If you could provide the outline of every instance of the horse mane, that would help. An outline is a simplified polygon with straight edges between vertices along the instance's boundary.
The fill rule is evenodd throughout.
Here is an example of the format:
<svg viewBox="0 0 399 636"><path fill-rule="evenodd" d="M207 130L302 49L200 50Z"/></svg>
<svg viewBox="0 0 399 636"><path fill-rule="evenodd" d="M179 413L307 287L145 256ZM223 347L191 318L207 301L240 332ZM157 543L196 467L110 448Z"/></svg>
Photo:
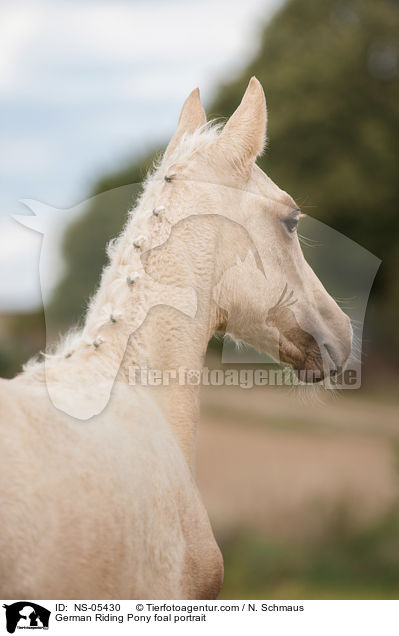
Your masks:
<svg viewBox="0 0 399 636"><path fill-rule="evenodd" d="M106 344L100 330L110 320L114 322L123 322L126 312L126 306L133 304L128 281L134 284L134 278L139 279L142 268L140 259L141 249L135 252L132 247L139 238L147 250L156 246L151 244L152 233L148 234L148 227L144 228L144 224L157 208L150 210L146 204L147 200L156 197L156 189L165 176L174 175L186 167L197 153L206 152L218 137L223 124L219 121L213 120L196 129L193 133L184 133L176 146L170 153L166 152L156 157L143 183L142 191L133 208L128 211L128 218L120 234L108 242L106 249L108 262L102 270L99 286L89 302L82 327L73 327L61 337L58 343L48 346L45 351L28 360L23 366L23 373L43 373L45 359L50 365L53 360L71 357L80 347L97 348ZM168 222L173 225L179 218L173 218L173 210L169 215ZM159 211L164 207L158 206Z"/></svg>

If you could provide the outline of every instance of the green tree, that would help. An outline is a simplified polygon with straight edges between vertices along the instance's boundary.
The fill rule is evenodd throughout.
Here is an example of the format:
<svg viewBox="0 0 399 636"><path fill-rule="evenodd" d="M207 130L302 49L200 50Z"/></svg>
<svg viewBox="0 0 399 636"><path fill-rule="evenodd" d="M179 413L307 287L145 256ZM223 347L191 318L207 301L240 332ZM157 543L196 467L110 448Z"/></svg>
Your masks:
<svg viewBox="0 0 399 636"><path fill-rule="evenodd" d="M247 68L234 80L221 87L208 113L212 116L229 116L239 102L250 76L255 74L264 86L270 115L268 150L260 161L261 167L282 187L292 194L304 210L352 238L384 260L376 285L379 329L389 343L399 347L399 335L395 326L399 320L399 286L397 272L399 253L397 238L399 227L399 182L397 175L399 160L399 0L289 0L264 29L258 52ZM115 210L94 206L70 228L65 237L64 248L67 270L55 294L53 305L60 324L64 327L80 315L89 295L93 292L105 259L105 243L120 231L130 202L122 198ZM95 189L95 193L142 180L150 163L151 154L143 160L137 160L121 172L101 179Z"/></svg>

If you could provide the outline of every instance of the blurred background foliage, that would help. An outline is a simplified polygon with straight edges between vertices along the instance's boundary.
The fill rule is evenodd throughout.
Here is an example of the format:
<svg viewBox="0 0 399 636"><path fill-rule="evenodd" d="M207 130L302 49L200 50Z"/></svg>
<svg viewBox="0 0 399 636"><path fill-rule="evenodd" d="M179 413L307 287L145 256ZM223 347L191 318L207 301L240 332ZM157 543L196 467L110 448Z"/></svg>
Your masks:
<svg viewBox="0 0 399 636"><path fill-rule="evenodd" d="M265 89L269 111L268 150L258 162L276 183L293 195L304 211L358 242L383 261L374 286L366 326L366 341L372 341L368 353L384 359L385 365L394 366L399 349L399 333L396 327L399 320L399 245L397 239L399 227L399 181L397 175L399 160L399 1L393 0L289 0L265 27L256 56L239 76L220 88L213 103L207 106L208 117L228 117L237 107L251 75L257 76ZM67 229L63 243L65 270L56 290L50 307L52 325L61 332L79 320L95 288L105 261L105 244L119 233L134 200L127 188L112 195L112 203L107 206L107 198L96 199L84 214ZM155 156L155 149L141 158L136 157L119 171L100 177L91 195L142 182ZM14 360L0 359L3 374L12 375L26 356L36 351L17 344Z"/></svg>
<svg viewBox="0 0 399 636"><path fill-rule="evenodd" d="M373 292L373 308L368 328L374 343L389 358L399 350L399 333L396 327L399 320L399 246L397 238L399 229L399 180L397 174L399 162L399 1L393 0L290 0L264 29L257 55L236 79L220 87L214 103L207 106L208 117L228 117L237 107L251 75L256 75L265 89L270 117L268 132L268 150L258 162L276 183L293 195L304 211L327 223L371 251L383 261ZM135 203L122 191L119 201L114 201L110 210L105 203L94 205L68 229L64 240L65 272L54 295L52 310L57 323L63 330L78 319L95 287L105 260L104 245L122 229L127 209ZM92 195L125 185L142 182L155 154L150 152L147 156L134 160L117 173L100 178Z"/></svg>
<svg viewBox="0 0 399 636"><path fill-rule="evenodd" d="M275 389L255 413L252 393L242 391L237 398L242 406L241 423L248 437L242 438L239 426L230 428L236 413L230 410L231 397L221 396L216 413L205 394L200 439L199 482L227 562L224 598L398 598L399 589L399 486L397 476L397 426L399 410L395 389L374 396L371 384L325 410L309 405L305 408ZM256 56L239 75L220 87L212 104L205 104L209 117L227 117L236 109L251 75L256 75L265 89L269 113L268 150L258 163L277 184L294 196L304 211L350 237L383 260L373 288L366 323L366 365L372 378L386 377L388 368L395 381L399 348L399 244L398 240L399 218L399 0L288 0L262 32ZM135 200L129 188L114 189L142 182L158 149L152 149L114 173L100 177L91 195L114 190L113 198L95 197L85 213L70 225L63 240L65 269L49 307L56 329L62 332L81 318L88 300L94 292L105 260L105 244L120 231ZM0 317L0 337L4 344L0 357L0 374L10 377L19 369L21 362L44 346L43 314ZM315 499L331 502L331 510L316 533L309 522L320 515L313 507ZM233 512L231 525L220 522L217 515L230 500ZM282 504L295 483L305 482L298 499ZM268 520L259 522L256 507L268 509ZM353 521L353 513L368 510L362 520ZM277 444L274 454L264 461L270 445ZM308 431L297 418L312 422ZM251 514L247 504L252 495L254 500ZM278 417L271 412L275 398ZM341 501L351 491L344 508ZM258 448L265 453L256 460ZM292 481L283 481L292 471ZM292 511L298 503L297 517Z"/></svg>

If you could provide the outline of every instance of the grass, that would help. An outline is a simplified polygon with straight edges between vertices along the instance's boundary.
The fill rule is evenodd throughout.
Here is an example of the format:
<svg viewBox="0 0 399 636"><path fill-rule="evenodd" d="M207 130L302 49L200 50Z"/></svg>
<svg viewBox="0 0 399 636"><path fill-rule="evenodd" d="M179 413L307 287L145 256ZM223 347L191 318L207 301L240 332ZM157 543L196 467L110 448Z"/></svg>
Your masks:
<svg viewBox="0 0 399 636"><path fill-rule="evenodd" d="M320 539L298 543L291 541L283 542L276 538L240 534L220 542L225 561L225 580L220 599L289 599L293 600L316 599L399 599L399 511L393 511L381 522L362 530L351 530L343 512L339 513L329 529Z"/></svg>

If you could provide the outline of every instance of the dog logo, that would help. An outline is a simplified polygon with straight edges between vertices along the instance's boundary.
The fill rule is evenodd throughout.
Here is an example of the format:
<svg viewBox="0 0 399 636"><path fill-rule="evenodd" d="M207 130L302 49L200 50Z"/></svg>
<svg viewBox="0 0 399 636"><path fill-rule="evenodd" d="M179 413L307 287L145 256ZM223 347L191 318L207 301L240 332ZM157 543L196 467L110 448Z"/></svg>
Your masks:
<svg viewBox="0 0 399 636"><path fill-rule="evenodd" d="M13 634L17 628L20 629L48 629L49 620L51 612L45 608L35 603L28 601L20 601L9 605L5 604L3 606L6 611L6 627L8 632Z"/></svg>

